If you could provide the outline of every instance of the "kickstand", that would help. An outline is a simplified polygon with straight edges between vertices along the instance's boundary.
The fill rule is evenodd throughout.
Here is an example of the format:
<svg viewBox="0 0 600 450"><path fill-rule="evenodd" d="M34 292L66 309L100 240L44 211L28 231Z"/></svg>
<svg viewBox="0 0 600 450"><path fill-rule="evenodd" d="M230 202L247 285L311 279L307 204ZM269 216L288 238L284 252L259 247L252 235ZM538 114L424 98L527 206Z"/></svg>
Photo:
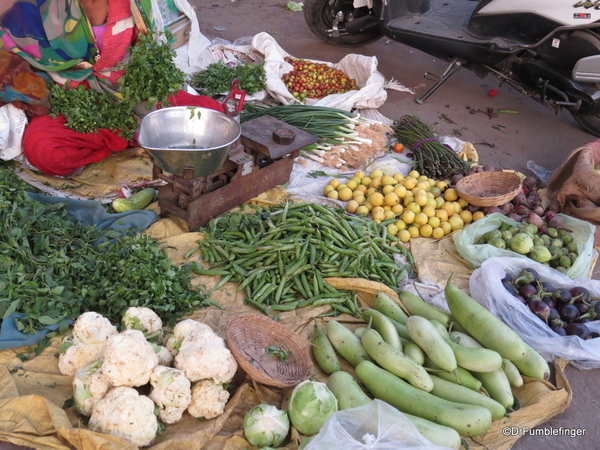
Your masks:
<svg viewBox="0 0 600 450"><path fill-rule="evenodd" d="M435 92L443 83L449 79L452 74L453 74L462 67L462 63L457 59L459 58L454 58L449 65L442 75L434 85L430 87L428 91L420 97L415 100L418 104L423 104L427 98Z"/></svg>

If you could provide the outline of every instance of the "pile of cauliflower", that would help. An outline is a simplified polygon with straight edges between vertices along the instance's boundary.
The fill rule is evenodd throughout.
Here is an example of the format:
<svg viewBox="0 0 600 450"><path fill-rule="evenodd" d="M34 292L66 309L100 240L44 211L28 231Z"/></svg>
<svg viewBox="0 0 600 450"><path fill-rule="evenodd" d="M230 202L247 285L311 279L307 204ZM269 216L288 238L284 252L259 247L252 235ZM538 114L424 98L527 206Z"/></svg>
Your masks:
<svg viewBox="0 0 600 450"><path fill-rule="evenodd" d="M73 376L74 404L79 413L88 417L91 430L123 438L140 447L151 445L159 429L159 423L172 424L180 420L186 411L193 417L209 420L222 414L230 395L224 385L232 380L238 368L237 362L223 340L206 324L190 319L179 321L168 338L163 331L161 320L155 312L146 307L130 307L123 315L121 332L106 318L96 312L86 312L75 321L72 334L64 339L59 358L59 370L64 375ZM135 388L150 384L149 396L140 395Z"/></svg>

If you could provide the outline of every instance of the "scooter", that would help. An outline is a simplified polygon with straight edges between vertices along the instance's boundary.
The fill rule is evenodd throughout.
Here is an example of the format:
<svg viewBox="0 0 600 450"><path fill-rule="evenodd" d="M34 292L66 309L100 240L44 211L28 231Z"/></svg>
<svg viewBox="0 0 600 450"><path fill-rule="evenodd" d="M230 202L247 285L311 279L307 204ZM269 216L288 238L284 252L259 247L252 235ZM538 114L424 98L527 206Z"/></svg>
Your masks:
<svg viewBox="0 0 600 450"><path fill-rule="evenodd" d="M415 101L421 104L458 70L463 66L481 74L481 68L496 75L523 93L552 108L557 113L566 108L586 131L600 137L600 0L474 0L305 0L303 9L306 22L311 31L325 42L340 46L358 46L373 42L384 36L449 62L447 69L428 90Z"/></svg>

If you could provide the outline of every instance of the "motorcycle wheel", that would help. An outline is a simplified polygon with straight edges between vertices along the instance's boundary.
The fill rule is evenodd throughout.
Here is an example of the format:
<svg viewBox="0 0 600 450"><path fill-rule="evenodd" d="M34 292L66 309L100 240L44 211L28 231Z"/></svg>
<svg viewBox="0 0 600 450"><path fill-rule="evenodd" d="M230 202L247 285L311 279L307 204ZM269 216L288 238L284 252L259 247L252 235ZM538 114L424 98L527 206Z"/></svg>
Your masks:
<svg viewBox="0 0 600 450"><path fill-rule="evenodd" d="M574 118L582 128L596 137L600 137L600 114L593 115L591 114L582 114L575 112L570 112Z"/></svg>
<svg viewBox="0 0 600 450"><path fill-rule="evenodd" d="M326 43L338 46L353 46L362 45L374 42L381 38L382 34L378 28L367 30L359 34L350 34L345 31L344 27L348 20L352 20L367 14L369 12L367 8L354 9L352 0L305 0L303 10L305 20L309 28L315 35ZM344 20L338 23L339 33L339 37L334 37L327 31L332 29L334 20L336 15L340 10L344 15Z"/></svg>

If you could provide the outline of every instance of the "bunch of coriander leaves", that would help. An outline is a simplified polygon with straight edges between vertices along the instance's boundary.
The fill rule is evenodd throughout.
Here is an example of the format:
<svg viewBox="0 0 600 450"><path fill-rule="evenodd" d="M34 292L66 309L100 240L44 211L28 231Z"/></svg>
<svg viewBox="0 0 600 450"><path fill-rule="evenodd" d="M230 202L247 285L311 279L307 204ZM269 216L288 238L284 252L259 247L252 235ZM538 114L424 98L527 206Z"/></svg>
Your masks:
<svg viewBox="0 0 600 450"><path fill-rule="evenodd" d="M207 69L192 74L189 82L192 87L203 94L211 97L228 92L230 88L230 84L233 79L238 79L240 89L244 90L248 96L265 89L266 85L266 74L264 68L264 63L241 63L236 65L220 61L209 65L205 68Z"/></svg>
<svg viewBox="0 0 600 450"><path fill-rule="evenodd" d="M82 85L71 90L56 84L50 85L52 112L51 116L56 117L59 113L66 117L68 127L81 133L92 133L100 129L111 129L128 141L132 140L138 125L133 109L140 103L145 103L148 109L158 103L169 106L167 99L184 85L184 73L176 67L173 61L175 54L169 43L172 39L172 34L167 30L165 34L166 40L157 41L155 32L150 32L146 35L141 35L134 45L129 48L130 54L129 61L116 68L125 72L118 80L120 97L107 92L101 93Z"/></svg>
<svg viewBox="0 0 600 450"><path fill-rule="evenodd" d="M183 315L214 303L210 301L206 289L192 287L189 271L175 265L159 247L158 242L143 234L127 235L113 231L106 232L74 222L59 204L47 204L32 200L25 192L32 187L23 182L8 169L8 163L0 163L0 319L4 319L14 312L26 314L16 324L22 333L33 333L46 325L59 323L59 333L67 329L66 319L75 319L84 311L94 311L103 315L115 323L119 323L124 312L129 306L144 306L153 309L166 324L172 325Z"/></svg>

